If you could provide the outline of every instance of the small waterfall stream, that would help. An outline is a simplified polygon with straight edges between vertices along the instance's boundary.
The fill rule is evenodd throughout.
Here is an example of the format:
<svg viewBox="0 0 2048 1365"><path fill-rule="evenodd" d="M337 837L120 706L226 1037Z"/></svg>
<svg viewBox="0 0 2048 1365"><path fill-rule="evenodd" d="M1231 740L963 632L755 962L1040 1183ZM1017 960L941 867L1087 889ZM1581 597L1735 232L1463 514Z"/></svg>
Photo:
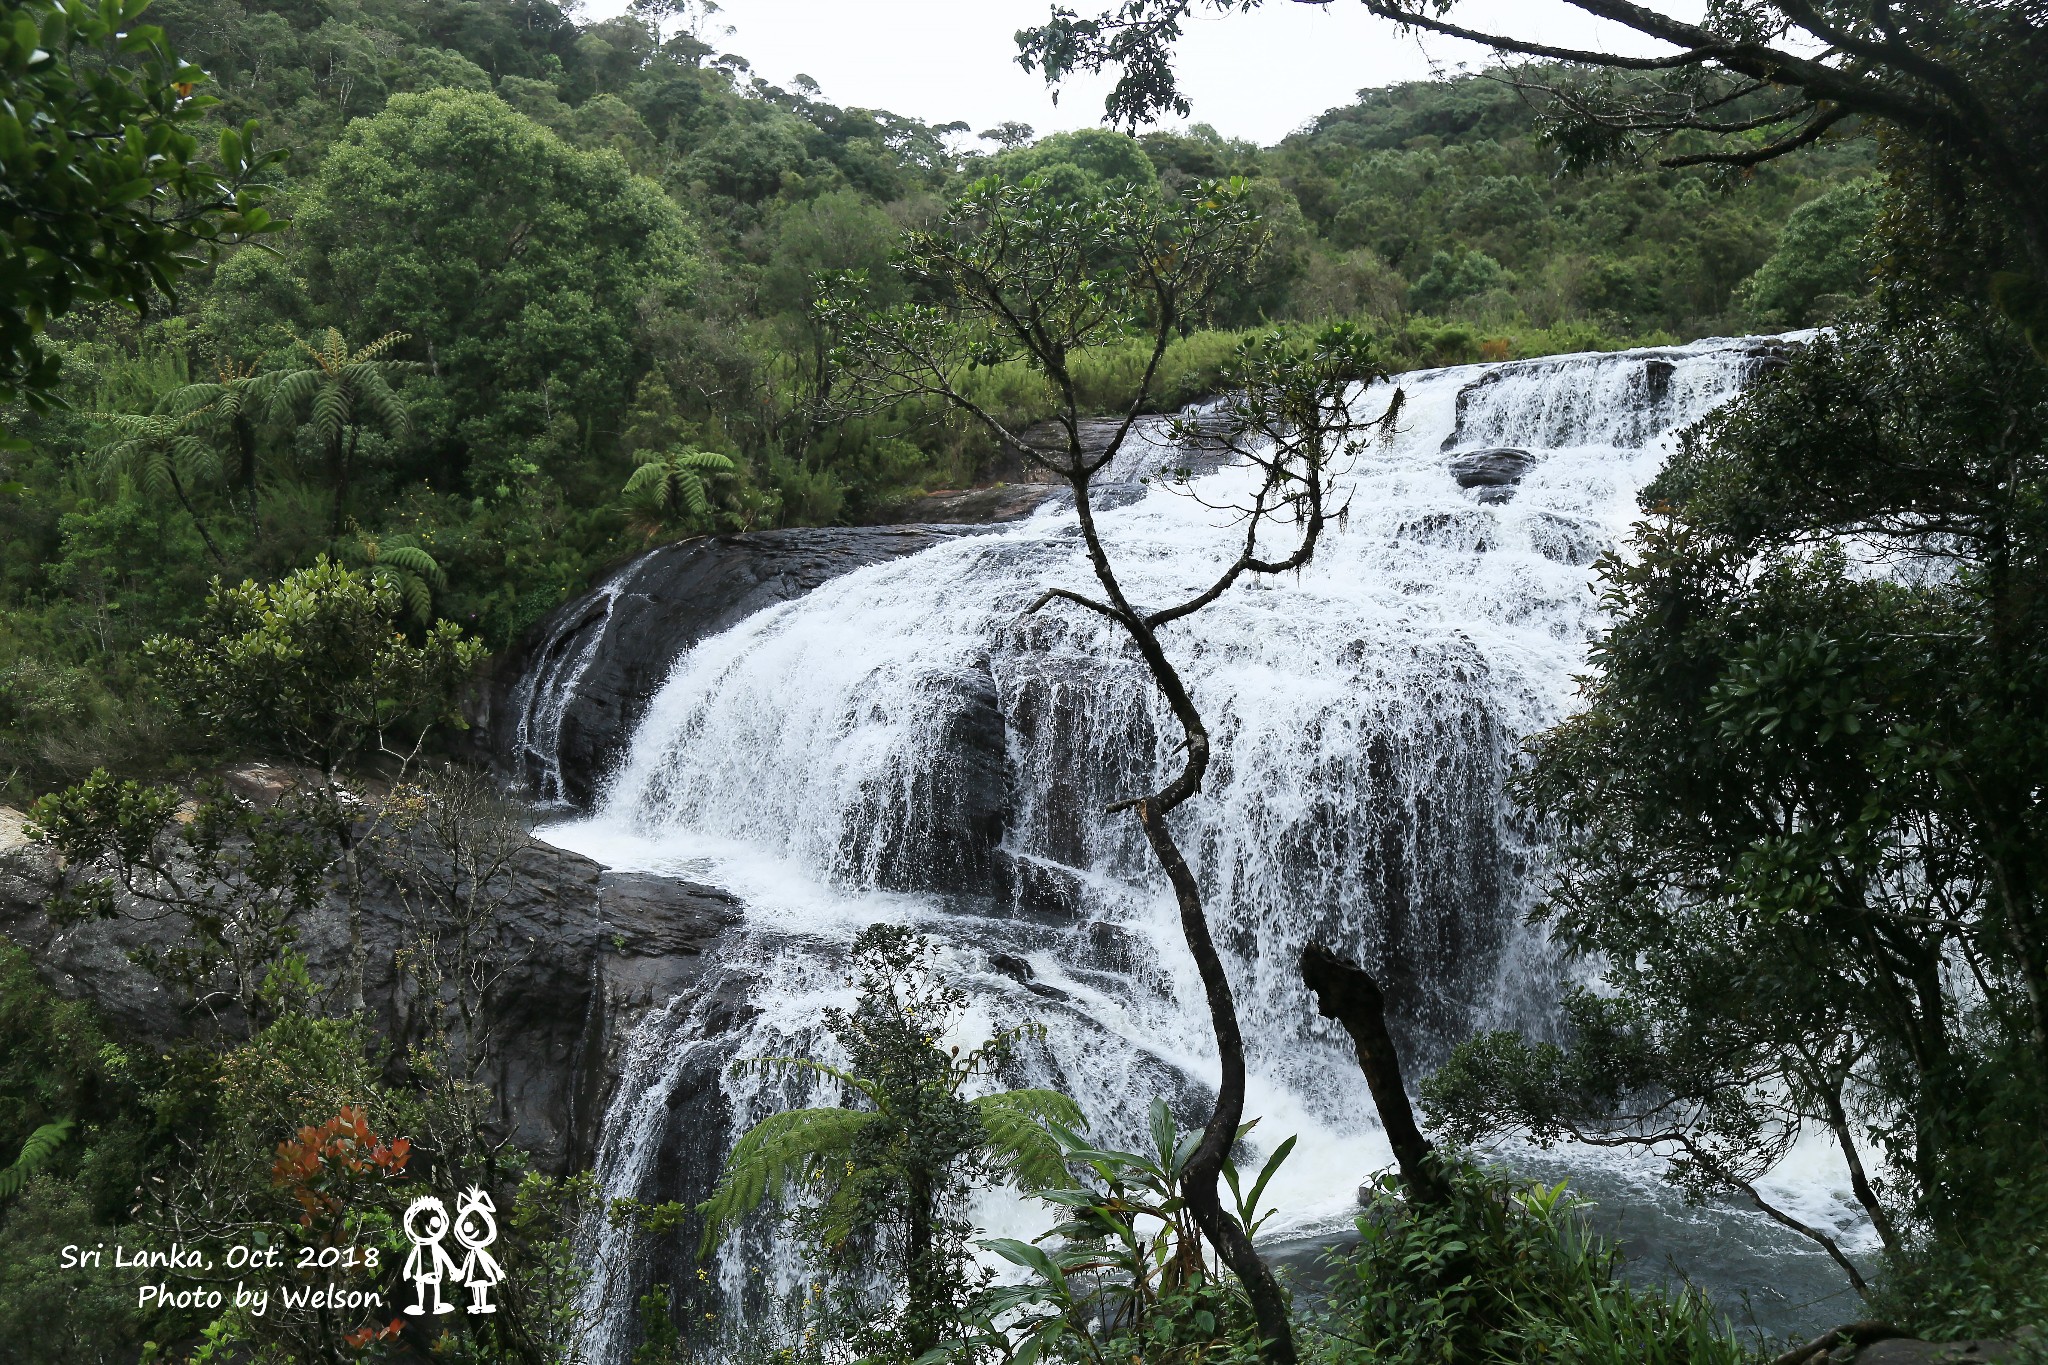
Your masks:
<svg viewBox="0 0 2048 1365"><path fill-rule="evenodd" d="M683 1000L646 1016L625 1048L597 1166L607 1196L648 1193L677 1124L699 1124L709 1150L778 1107L833 1099L723 1070L730 1058L829 1051L818 1017L844 998L844 951L859 928L877 918L913 922L938 940L977 1003L964 1040L1035 1018L1049 1033L1011 1082L1057 1086L1078 1098L1104 1143L1133 1144L1153 1096L1198 1119L1216 1066L1203 1002L1166 889L1132 820L1100 811L1163 771L1171 719L1113 626L1079 610L1022 611L1047 586L1091 587L1071 513L1049 508L1030 520L850 573L699 644L677 661L588 817L549 827L545 837L611 865L716 882L745 899L749 918L719 949L719 970L748 1004L712 1033L701 1004ZM1217 756L1206 791L1174 818L1205 888L1244 1020L1261 1141L1301 1138L1276 1187L1276 1237L1314 1237L1347 1226L1358 1182L1389 1159L1348 1044L1303 993L1294 964L1311 939L1349 951L1387 982L1405 1046L1423 1063L1478 1027L1544 1028L1564 969L1524 917L1543 887L1541 838L1501 797L1521 740L1567 713L1595 619L1589 567L1635 519L1634 494L1662 463L1673 432L1731 396L1774 354L1773 343L1708 341L1681 348L1445 369L1401 377L1409 402L1400 434L1358 461L1348 518L1302 574L1243 585L1174 629L1168 642L1214 732ZM1154 487L1100 517L1134 601L1170 601L1206 582L1230 551L1231 532L1197 501ZM800 1260L759 1232L721 1255L716 1273L727 1290L800 1282ZM611 1365L629 1352L632 1276L593 1278L591 1359ZM603 624L594 607L524 685L566 699ZM1778 1193L1814 1219L1850 1226L1834 1173L1821 1162ZM994 1192L976 1210L984 1228L1028 1237L1047 1224L1037 1207ZM520 745L548 797L546 708L526 696ZM717 1091L718 1104L675 1105L684 1078ZM1474 460L1523 471L1514 484L1469 476ZM1245 470L1206 473L1213 503Z"/></svg>

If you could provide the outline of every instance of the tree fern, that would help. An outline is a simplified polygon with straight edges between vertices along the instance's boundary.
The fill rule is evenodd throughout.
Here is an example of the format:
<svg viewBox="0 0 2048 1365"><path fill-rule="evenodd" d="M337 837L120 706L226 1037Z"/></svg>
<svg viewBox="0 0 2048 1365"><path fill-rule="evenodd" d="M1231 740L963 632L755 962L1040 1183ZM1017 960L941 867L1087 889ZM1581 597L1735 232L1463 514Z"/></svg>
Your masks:
<svg viewBox="0 0 2048 1365"><path fill-rule="evenodd" d="M395 438L410 431L410 416L390 382L393 376L418 368L415 363L386 359L386 353L409 337L406 333L392 332L351 351L338 329L328 328L319 344L303 341L298 344L312 364L278 375L269 389L278 410L304 414L325 453L334 496L334 528L337 536L345 522L355 448L362 429L376 426Z"/></svg>
<svg viewBox="0 0 2048 1365"><path fill-rule="evenodd" d="M360 533L353 542L345 542L342 547L343 556L364 568L374 582L392 587L398 592L415 618L423 624L432 619L432 591L446 587L446 576L435 559L410 535L379 537Z"/></svg>
<svg viewBox="0 0 2048 1365"><path fill-rule="evenodd" d="M839 1084L854 1107L809 1108L772 1115L749 1130L734 1147L711 1198L698 1207L706 1222L700 1254L708 1255L744 1217L771 1200L787 1202L799 1187L811 1199L801 1216L805 1232L824 1248L837 1248L858 1234L886 1234L876 1244L878 1253L894 1259L907 1292L900 1325L914 1357L931 1350L959 1308L964 1224L954 1215L972 1180L1005 1179L1031 1191L1071 1185L1066 1150L1085 1118L1071 1098L1046 1089L1013 1090L967 1099L962 1092L970 1082L999 1073L1022 1039L1043 1037L1035 1025L1007 1031L968 1051L938 1043L965 1009L966 995L937 977L935 946L904 926L876 925L863 930L854 943L856 1009L825 1011L823 1024L850 1060L844 1067L792 1056L743 1061L736 1068L782 1076L803 1073Z"/></svg>
<svg viewBox="0 0 2048 1365"><path fill-rule="evenodd" d="M40 1127L30 1134L14 1163L0 1171L0 1201L10 1200L19 1194L36 1172L46 1166L68 1138L74 1127L74 1121L67 1118Z"/></svg>
<svg viewBox="0 0 2048 1365"><path fill-rule="evenodd" d="M225 559L190 498L189 489L221 478L221 462L217 451L201 437L195 414L161 411L150 413L94 413L89 417L108 431L110 437L94 450L91 457L93 472L104 486L126 479L156 498L174 496L194 524L213 559L224 567Z"/></svg>
<svg viewBox="0 0 2048 1365"><path fill-rule="evenodd" d="M239 466L234 479L245 495L252 532L257 526L257 424L269 411L278 374L259 371L255 361L242 366L228 359L218 363L215 380L187 383L166 396L158 410L189 420L216 440L231 443Z"/></svg>
<svg viewBox="0 0 2048 1365"><path fill-rule="evenodd" d="M637 467L622 489L630 517L641 531L650 538L677 521L706 520L712 515L711 481L734 472L736 467L730 458L717 452L692 449L678 449L661 452L641 450L634 456Z"/></svg>
<svg viewBox="0 0 2048 1365"><path fill-rule="evenodd" d="M1086 1118L1076 1102L1062 1093L1044 1089L1023 1089L992 1094L970 1101L987 1132L988 1154L1023 1191L1031 1192L1063 1186L1071 1180L1062 1146L1047 1125L1052 1123L1071 1130L1086 1127Z"/></svg>
<svg viewBox="0 0 2048 1365"><path fill-rule="evenodd" d="M699 1255L708 1255L739 1221L769 1200L782 1200L793 1180L818 1186L829 1203L843 1180L858 1135L885 1121L882 1113L833 1107L795 1110L774 1114L753 1127L739 1140L726 1162L710 1199L698 1207L706 1222Z"/></svg>

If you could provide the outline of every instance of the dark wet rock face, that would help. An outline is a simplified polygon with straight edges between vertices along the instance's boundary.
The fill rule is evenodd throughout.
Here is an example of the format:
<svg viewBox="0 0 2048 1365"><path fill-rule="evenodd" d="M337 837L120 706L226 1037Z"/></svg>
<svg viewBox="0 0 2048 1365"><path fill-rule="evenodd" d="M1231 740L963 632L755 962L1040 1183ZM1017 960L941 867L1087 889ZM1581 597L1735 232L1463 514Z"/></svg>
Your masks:
<svg viewBox="0 0 2048 1365"><path fill-rule="evenodd" d="M1066 495L1063 487L1047 482L1014 482L966 490L947 490L927 494L887 510L878 520L886 524L917 524L984 525L1023 520L1043 506Z"/></svg>
<svg viewBox="0 0 2048 1365"><path fill-rule="evenodd" d="M650 551L599 588L558 609L497 667L479 730L491 756L507 767L514 782L544 801L587 806L675 662L692 646L765 608L801 596L829 580L862 567L905 556L973 531L948 525L796 529L698 538Z"/></svg>
<svg viewBox="0 0 2048 1365"><path fill-rule="evenodd" d="M705 964L724 931L741 922L741 905L726 892L681 881L606 871L587 858L529 839L494 882L490 957L502 972L488 993L489 1057L475 1077L492 1090L498 1134L532 1154L542 1168L562 1172L588 1166L615 1077L613 1062L623 1031L646 1010L698 989ZM206 1038L238 1039L248 1027L237 1011L203 1012L130 960L136 949L169 947L178 940L174 926L127 912L112 919L58 925L44 913L52 869L38 850L17 845L0 851L0 932L29 951L41 975L60 995L90 1001L119 1035L153 1047ZM416 894L408 895L390 873L373 873L365 882L363 1003L396 1056L421 1039L428 1023L415 983L398 962L417 943ZM351 974L346 905L335 893L305 917L297 944L315 980L340 993ZM468 1046L457 1025L449 1038L451 1055L464 1056Z"/></svg>
<svg viewBox="0 0 2048 1365"><path fill-rule="evenodd" d="M1010 784L1006 746L1006 726L998 690L985 658L978 665L932 683L930 698L940 735L935 762L917 768L906 789L891 787L847 808L843 839L857 863L873 865L876 884L884 889L989 896L1000 895L998 848L1009 818Z"/></svg>
<svg viewBox="0 0 2048 1365"><path fill-rule="evenodd" d="M1449 461L1448 470L1461 488L1477 490L1478 501L1484 504L1501 504L1512 500L1516 487L1537 461L1528 450L1502 447L1465 452Z"/></svg>

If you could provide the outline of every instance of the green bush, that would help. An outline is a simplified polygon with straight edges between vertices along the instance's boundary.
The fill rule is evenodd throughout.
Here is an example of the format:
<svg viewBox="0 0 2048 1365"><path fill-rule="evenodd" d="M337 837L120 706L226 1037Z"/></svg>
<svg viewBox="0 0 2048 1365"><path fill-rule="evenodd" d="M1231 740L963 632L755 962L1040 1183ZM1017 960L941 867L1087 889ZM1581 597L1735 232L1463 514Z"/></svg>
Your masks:
<svg viewBox="0 0 2048 1365"><path fill-rule="evenodd" d="M1980 1202L1969 1225L1946 1239L1920 1238L1888 1262L1872 1303L1872 1315L1932 1341L1983 1337L2004 1338L2033 1333L2038 1346L2048 1335L2048 1193L2048 1173L2036 1170L1996 1181L1996 1195Z"/></svg>
<svg viewBox="0 0 2048 1365"><path fill-rule="evenodd" d="M1501 1173L1458 1162L1449 1168L1451 1201L1441 1208L1405 1202L1390 1176L1357 1224L1361 1240L1354 1249L1332 1254L1331 1308L1317 1323L1315 1354L1326 1365L1518 1365L1539 1360L1593 1365L1737 1365L1745 1355L1730 1329L1696 1290L1684 1289L1675 1296L1626 1284L1619 1278L1619 1251L1590 1230L1580 1201L1563 1186L1527 1185Z"/></svg>

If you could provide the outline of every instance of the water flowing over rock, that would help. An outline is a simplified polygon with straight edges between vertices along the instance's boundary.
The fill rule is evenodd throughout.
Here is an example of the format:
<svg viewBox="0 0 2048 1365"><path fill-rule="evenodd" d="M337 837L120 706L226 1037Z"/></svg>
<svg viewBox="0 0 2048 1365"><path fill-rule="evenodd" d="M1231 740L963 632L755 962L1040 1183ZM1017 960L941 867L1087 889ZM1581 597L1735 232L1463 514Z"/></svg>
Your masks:
<svg viewBox="0 0 2048 1365"><path fill-rule="evenodd" d="M598 1177L609 1194L702 1198L722 1143L778 1107L837 1101L830 1090L721 1069L733 1057L831 1052L820 1011L845 1000L844 951L861 925L880 919L912 922L939 941L975 1003L961 1043L1029 1019L1049 1030L1006 1083L1055 1085L1078 1098L1103 1143L1130 1145L1155 1095L1198 1122L1217 1067L1204 1002L1170 897L1131 818L1103 807L1160 780L1179 735L1144 671L1111 622L1057 605L1024 614L1045 587L1093 588L1071 513L1049 504L1030 519L865 566L742 619L640 614L636 657L672 660L585 818L550 828L547 836L613 866L695 877L740 895L748 916L710 955L721 985L646 1016L634 1037L599 1152ZM1568 713L1595 619L1587 566L1623 534L1676 429L1704 415L1782 355L1779 341L1708 341L1685 347L1422 372L1399 380L1408 400L1400 433L1357 458L1347 516L1304 572L1243 584L1166 636L1211 727L1217 755L1204 791L1173 818L1203 884L1244 1022L1260 1147L1296 1133L1301 1144L1274 1186L1280 1236L1343 1226L1358 1179L1388 1160L1342 1031L1316 1015L1294 966L1304 943L1327 942L1384 981L1401 1045L1422 1066L1477 1027L1545 1028L1563 969L1524 918L1542 889L1542 838L1502 797L1522 740ZM1191 457L1201 500L1137 481L1162 455L1157 429L1117 469L1124 493L1099 521L1134 602L1164 604L1203 586L1232 552L1235 528L1214 510L1250 473ZM601 1236L585 1251L608 1267L592 1284L593 1359L623 1361L646 1268L617 1272ZM763 1222L717 1262L724 1289L799 1281L802 1265ZM1034 1235L1043 1213L996 1192L974 1214L994 1234ZM548 645L529 696L553 689L573 714L586 685L552 663L572 651ZM1361 413L1377 414L1392 385L1359 395Z"/></svg>
<svg viewBox="0 0 2048 1365"><path fill-rule="evenodd" d="M494 692L486 725L492 752L509 765L515 780L543 802L586 805L670 666L693 644L772 604L794 598L853 569L918 552L965 532L953 527L879 527L746 533L698 538L659 548L634 560L594 591L553 612L498 674L511 684Z"/></svg>

